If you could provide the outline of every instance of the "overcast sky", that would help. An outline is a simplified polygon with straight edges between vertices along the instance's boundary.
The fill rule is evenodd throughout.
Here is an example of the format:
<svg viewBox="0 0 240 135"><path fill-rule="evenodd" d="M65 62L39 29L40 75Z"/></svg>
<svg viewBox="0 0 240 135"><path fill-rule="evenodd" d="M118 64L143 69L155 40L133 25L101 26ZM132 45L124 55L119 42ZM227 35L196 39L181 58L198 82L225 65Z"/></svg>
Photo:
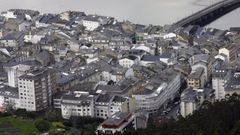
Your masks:
<svg viewBox="0 0 240 135"><path fill-rule="evenodd" d="M211 4L221 0L0 0L1 5L0 6L0 12L12 8L23 8L34 9L38 10L42 12L47 12L58 13L67 10L72 10L83 11L89 14L94 14L94 13L102 15L106 15L110 16L115 17L120 20L129 20L136 23L147 24L159 24L161 25L168 24L187 16Z"/></svg>

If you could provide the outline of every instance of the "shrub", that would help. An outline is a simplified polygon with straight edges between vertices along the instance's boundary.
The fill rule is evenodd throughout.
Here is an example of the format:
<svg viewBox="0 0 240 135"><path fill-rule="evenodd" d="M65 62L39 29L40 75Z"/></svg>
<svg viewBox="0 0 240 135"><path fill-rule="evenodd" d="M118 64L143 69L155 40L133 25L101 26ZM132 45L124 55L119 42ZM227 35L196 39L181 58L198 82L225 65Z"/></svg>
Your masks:
<svg viewBox="0 0 240 135"><path fill-rule="evenodd" d="M37 129L41 132L48 131L50 128L50 123L48 121L40 119L36 120L34 124Z"/></svg>

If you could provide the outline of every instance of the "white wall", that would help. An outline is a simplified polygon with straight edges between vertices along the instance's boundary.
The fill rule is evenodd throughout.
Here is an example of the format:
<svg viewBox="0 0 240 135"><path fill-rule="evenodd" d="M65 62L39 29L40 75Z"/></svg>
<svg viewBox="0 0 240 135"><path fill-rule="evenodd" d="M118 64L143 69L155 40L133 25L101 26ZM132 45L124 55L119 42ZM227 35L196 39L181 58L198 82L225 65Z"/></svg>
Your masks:
<svg viewBox="0 0 240 135"><path fill-rule="evenodd" d="M219 100L225 98L225 89L224 88L225 80L220 78L213 78L212 81L212 87L215 91L215 99Z"/></svg>
<svg viewBox="0 0 240 135"><path fill-rule="evenodd" d="M119 63L120 65L126 68L129 68L133 66L134 63L135 65L135 61L125 58L121 59L120 58Z"/></svg>
<svg viewBox="0 0 240 135"><path fill-rule="evenodd" d="M92 31L99 27L100 25L100 23L99 22L91 21L83 20L82 23L84 27L86 27L87 30Z"/></svg>
<svg viewBox="0 0 240 135"><path fill-rule="evenodd" d="M17 18L16 14L15 16L13 12L9 11L8 11L5 13L1 15L3 16L7 19L12 18Z"/></svg>
<svg viewBox="0 0 240 135"><path fill-rule="evenodd" d="M93 103L91 103L90 106L80 106L76 105L72 104L74 105L61 104L61 113L63 118L68 119L71 117L69 116L89 116L94 117L94 110Z"/></svg>
<svg viewBox="0 0 240 135"><path fill-rule="evenodd" d="M188 115L192 114L195 109L196 111L196 104L192 102L181 102L180 106L181 114L184 118L185 117Z"/></svg>
<svg viewBox="0 0 240 135"><path fill-rule="evenodd" d="M43 39L44 35L34 35L28 34L30 35L25 35L24 38L25 43L26 42L30 42L34 44L38 43L41 39L42 37Z"/></svg>
<svg viewBox="0 0 240 135"><path fill-rule="evenodd" d="M219 54L223 54L227 56L227 62L231 61L230 60L230 54L229 50L226 49L226 48L223 48L219 49Z"/></svg>
<svg viewBox="0 0 240 135"><path fill-rule="evenodd" d="M30 66L26 65L20 65L22 64L11 67L7 68L8 78L8 85L12 87L17 87L18 85L18 77L24 74L25 72L26 71L30 69Z"/></svg>

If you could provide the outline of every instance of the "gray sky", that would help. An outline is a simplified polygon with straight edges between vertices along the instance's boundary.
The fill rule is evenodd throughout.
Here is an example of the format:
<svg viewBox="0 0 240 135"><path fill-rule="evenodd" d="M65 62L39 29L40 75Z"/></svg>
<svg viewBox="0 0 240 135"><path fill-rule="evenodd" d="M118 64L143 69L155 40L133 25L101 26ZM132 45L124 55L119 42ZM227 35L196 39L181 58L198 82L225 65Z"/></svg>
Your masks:
<svg viewBox="0 0 240 135"><path fill-rule="evenodd" d="M0 12L12 8L22 8L35 9L44 12L58 13L67 10L72 10L83 11L89 14L94 14L94 13L102 15L106 15L114 17L120 20L129 20L136 23L147 24L157 24L161 25L168 24L187 16L203 8L208 5L221 0L21 0L21 2L15 2L18 0L0 0L1 5L0 6ZM227 18L228 21L232 19Z"/></svg>

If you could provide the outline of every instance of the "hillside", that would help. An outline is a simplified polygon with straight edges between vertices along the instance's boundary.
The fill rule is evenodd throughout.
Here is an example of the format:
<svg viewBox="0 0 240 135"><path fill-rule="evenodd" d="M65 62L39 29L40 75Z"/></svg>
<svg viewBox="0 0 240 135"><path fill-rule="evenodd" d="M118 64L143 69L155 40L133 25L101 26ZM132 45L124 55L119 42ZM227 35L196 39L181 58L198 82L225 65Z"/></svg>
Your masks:
<svg viewBox="0 0 240 135"><path fill-rule="evenodd" d="M194 112L194 114L185 118L181 118L177 121L171 120L167 123L161 125L160 128L156 128L156 127L152 125L147 128L147 129L135 131L129 131L125 132L125 135L146 135L150 133L152 134L150 135L240 135L240 96L238 95L234 95L232 96L225 99L227 100L218 101L214 103L205 102L202 106L198 111Z"/></svg>

